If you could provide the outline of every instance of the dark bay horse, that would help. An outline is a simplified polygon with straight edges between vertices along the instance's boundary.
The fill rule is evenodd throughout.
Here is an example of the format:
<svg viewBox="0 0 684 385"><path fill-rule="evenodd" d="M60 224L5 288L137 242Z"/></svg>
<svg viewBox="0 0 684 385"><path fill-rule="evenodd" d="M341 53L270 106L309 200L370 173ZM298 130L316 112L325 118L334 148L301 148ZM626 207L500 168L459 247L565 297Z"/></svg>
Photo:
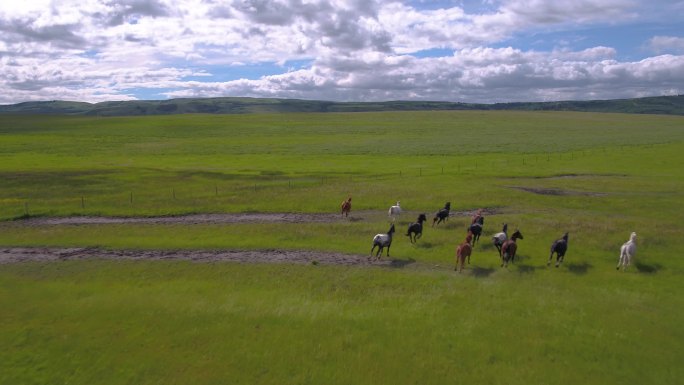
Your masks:
<svg viewBox="0 0 684 385"><path fill-rule="evenodd" d="M436 213L433 219L433 223L432 226L434 227L435 224L438 224L444 221L447 221L450 214L450 202L446 202L445 206Z"/></svg>
<svg viewBox="0 0 684 385"><path fill-rule="evenodd" d="M509 261L513 261L516 254L517 248L516 239L523 239L523 236L518 229L511 235L510 239L506 240L503 244L501 248L501 254L502 262L501 267L507 266Z"/></svg>
<svg viewBox="0 0 684 385"><path fill-rule="evenodd" d="M568 233L566 232L561 239L558 239L553 242L550 249L550 255L547 264L548 267L551 262L553 254L556 253L557 257L556 264L555 266L558 267L563 262L566 251L567 253L568 243Z"/></svg>
<svg viewBox="0 0 684 385"><path fill-rule="evenodd" d="M406 235L410 238L411 243L415 243L418 239L422 237L423 224L427 219L424 213L418 216L415 223L410 223Z"/></svg>
<svg viewBox="0 0 684 385"><path fill-rule="evenodd" d="M471 224L467 229L468 232L472 233L472 244L474 245L479 239L481 235L483 227L484 220L484 216L479 215L478 216L474 218L472 223Z"/></svg>

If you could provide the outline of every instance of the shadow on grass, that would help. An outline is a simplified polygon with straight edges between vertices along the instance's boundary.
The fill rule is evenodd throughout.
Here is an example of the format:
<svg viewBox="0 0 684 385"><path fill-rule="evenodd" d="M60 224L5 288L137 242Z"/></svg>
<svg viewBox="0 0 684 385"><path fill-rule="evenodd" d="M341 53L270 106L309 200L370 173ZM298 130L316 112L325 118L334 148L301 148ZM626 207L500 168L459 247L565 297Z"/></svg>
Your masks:
<svg viewBox="0 0 684 385"><path fill-rule="evenodd" d="M411 264L415 263L415 260L412 258L405 260L396 259L392 259L389 264L388 267L393 268L403 268Z"/></svg>
<svg viewBox="0 0 684 385"><path fill-rule="evenodd" d="M594 266L585 262L581 264L571 263L567 264L567 267L570 272L577 275L583 275L587 273L589 269L590 269Z"/></svg>
<svg viewBox="0 0 684 385"><path fill-rule="evenodd" d="M476 267L472 267L471 271L473 276L479 278L485 278L489 276L495 272L497 270L494 268L486 268L480 267L474 266Z"/></svg>
<svg viewBox="0 0 684 385"><path fill-rule="evenodd" d="M660 270L662 269L662 265L658 264L654 264L650 265L637 262L635 264L636 269L641 273L652 274L656 273Z"/></svg>
<svg viewBox="0 0 684 385"><path fill-rule="evenodd" d="M520 274L530 274L534 273L537 269L541 269L539 268L541 267L537 266L522 264L515 264L515 266L517 266L519 275ZM509 264L510 268L511 264Z"/></svg>
<svg viewBox="0 0 684 385"><path fill-rule="evenodd" d="M432 243L428 242L420 242L420 241L416 243L416 247L423 249L430 249L434 247L434 246Z"/></svg>

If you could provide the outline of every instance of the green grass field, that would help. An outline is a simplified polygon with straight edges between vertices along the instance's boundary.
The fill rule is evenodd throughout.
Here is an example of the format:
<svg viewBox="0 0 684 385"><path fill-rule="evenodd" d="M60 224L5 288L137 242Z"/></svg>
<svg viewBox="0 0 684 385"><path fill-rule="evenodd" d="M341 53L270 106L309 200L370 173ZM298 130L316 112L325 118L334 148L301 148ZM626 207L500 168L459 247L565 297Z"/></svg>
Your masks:
<svg viewBox="0 0 684 385"><path fill-rule="evenodd" d="M373 234L387 231L386 209L398 199L409 213L400 218L391 256L404 262L397 268L97 260L0 264L0 384L74 383L79 384L227 383L394 384L416 383L567 384L681 383L684 371L677 362L684 349L684 301L679 293L684 271L681 236L684 231L684 117L545 112L393 112L345 114L197 115L107 118L0 116L0 247L39 246L89 246L114 249L301 249L367 254ZM353 195L353 212L371 213L368 220L302 224L268 223L260 224L26 226L21 217L86 215L137 216L233 212L335 212L346 196ZM471 264L463 274L452 272L454 248L465 236L466 217L452 218L446 226L426 229L418 245L411 245L402 233L418 213L435 211L450 200L453 210L492 209L498 214L486 216L482 245L476 245ZM522 231L518 261L507 270L499 268L496 252L487 239L505 223ZM640 234L636 263L626 272L615 271L619 248L633 230ZM545 267L550 243L568 230L571 242L565 264L558 269Z"/></svg>

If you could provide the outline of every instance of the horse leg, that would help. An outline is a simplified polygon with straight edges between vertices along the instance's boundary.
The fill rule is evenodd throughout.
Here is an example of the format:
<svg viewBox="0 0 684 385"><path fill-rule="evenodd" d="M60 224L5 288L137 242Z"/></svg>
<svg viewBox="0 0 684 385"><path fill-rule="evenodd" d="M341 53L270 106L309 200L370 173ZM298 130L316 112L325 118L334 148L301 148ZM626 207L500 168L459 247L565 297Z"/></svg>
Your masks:
<svg viewBox="0 0 684 385"><path fill-rule="evenodd" d="M552 258L554 252L552 250L549 257L549 258L547 262L547 266L549 266L551 262Z"/></svg>
<svg viewBox="0 0 684 385"><path fill-rule="evenodd" d="M561 263L562 263L564 259L564 255L558 255L557 253L557 260L556 267L559 267Z"/></svg>
<svg viewBox="0 0 684 385"><path fill-rule="evenodd" d="M624 261L624 252L621 251L621 253L618 262L617 267L616 265L616 270L619 270Z"/></svg>
<svg viewBox="0 0 684 385"><path fill-rule="evenodd" d="M391 244L387 246L387 257L391 256L389 255Z"/></svg>

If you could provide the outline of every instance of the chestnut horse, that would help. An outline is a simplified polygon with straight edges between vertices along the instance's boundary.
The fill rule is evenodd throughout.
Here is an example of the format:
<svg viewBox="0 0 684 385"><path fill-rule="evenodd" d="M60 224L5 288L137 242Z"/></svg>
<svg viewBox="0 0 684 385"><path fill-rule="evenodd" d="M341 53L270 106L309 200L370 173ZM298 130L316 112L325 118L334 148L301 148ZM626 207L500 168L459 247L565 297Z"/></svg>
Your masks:
<svg viewBox="0 0 684 385"><path fill-rule="evenodd" d="M467 258L470 265L470 258L472 251L472 244L471 246L472 239L472 235L473 234L469 233L464 241L457 247L456 254L456 266L454 270L458 270L459 274L464 268L465 260Z"/></svg>
<svg viewBox="0 0 684 385"><path fill-rule="evenodd" d="M512 237L504 242L501 248L501 256L502 262L501 267L507 266L509 261L513 261L516 254L517 248L516 239L524 239L522 235L518 229L510 236Z"/></svg>
<svg viewBox="0 0 684 385"><path fill-rule="evenodd" d="M352 198L350 196L348 199L342 202L341 207L341 212L346 218L351 210L351 202Z"/></svg>

